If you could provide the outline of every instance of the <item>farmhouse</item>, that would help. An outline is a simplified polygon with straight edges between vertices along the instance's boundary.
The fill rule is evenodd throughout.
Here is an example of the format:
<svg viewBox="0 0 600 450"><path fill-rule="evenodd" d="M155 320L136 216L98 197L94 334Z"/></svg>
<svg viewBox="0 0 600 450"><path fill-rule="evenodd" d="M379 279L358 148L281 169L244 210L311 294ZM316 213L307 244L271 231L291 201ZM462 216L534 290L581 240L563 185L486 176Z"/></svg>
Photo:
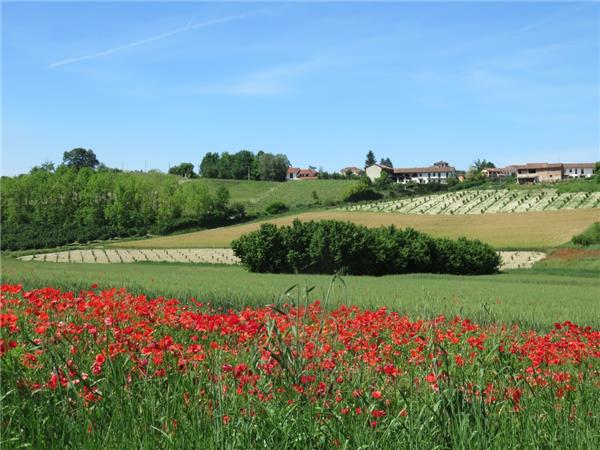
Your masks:
<svg viewBox="0 0 600 450"><path fill-rule="evenodd" d="M574 178L588 178L592 176L595 165L594 163L565 163L563 166L563 178L567 179Z"/></svg>
<svg viewBox="0 0 600 450"><path fill-rule="evenodd" d="M318 179L317 172L313 169L303 169L292 167L288 167L286 179L289 180L314 180Z"/></svg>
<svg viewBox="0 0 600 450"><path fill-rule="evenodd" d="M361 176L363 172L360 168L353 166L350 167L346 167L340 170L340 173L343 175L347 175L349 174Z"/></svg>
<svg viewBox="0 0 600 450"><path fill-rule="evenodd" d="M486 168L481 171L482 175L487 177L491 179L503 179L511 176L515 176L517 174L517 170L515 166L508 166L504 168Z"/></svg>
<svg viewBox="0 0 600 450"><path fill-rule="evenodd" d="M564 179L579 178L588 178L593 175L594 163L526 163L528 164L515 166L517 170L517 182L520 184L528 184L542 182L556 182Z"/></svg>
<svg viewBox="0 0 600 450"><path fill-rule="evenodd" d="M403 168L393 168L383 165L375 164L366 168L366 175L373 181L380 177L383 172L388 172L395 182L405 184L410 182L419 184L436 183L447 183L448 179L456 176L456 169L444 161L438 161L431 166L425 167Z"/></svg>

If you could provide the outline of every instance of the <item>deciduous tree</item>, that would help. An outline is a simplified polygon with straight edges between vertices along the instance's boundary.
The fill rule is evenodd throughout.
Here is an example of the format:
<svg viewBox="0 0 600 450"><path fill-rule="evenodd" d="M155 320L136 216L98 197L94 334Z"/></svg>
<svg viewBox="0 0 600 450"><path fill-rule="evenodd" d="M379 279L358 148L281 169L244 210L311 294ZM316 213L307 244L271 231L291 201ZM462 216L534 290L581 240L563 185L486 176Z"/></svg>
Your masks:
<svg viewBox="0 0 600 450"><path fill-rule="evenodd" d="M70 151L64 152L63 157L63 163L67 166L72 168L79 169L85 167L95 168L99 163L95 153L90 149L79 148L75 148Z"/></svg>

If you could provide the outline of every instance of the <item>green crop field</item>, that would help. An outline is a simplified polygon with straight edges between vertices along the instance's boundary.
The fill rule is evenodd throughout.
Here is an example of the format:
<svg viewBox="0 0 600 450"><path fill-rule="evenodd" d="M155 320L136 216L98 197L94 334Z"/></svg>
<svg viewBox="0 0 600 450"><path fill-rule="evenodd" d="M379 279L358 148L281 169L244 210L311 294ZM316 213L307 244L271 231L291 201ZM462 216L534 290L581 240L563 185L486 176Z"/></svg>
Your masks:
<svg viewBox="0 0 600 450"><path fill-rule="evenodd" d="M226 187L231 195L231 202L240 202L244 204L249 212L260 212L273 201L281 201L291 208L295 207L329 203L341 201L344 195L357 181L353 180L317 180L278 182L210 179L200 178L186 182L203 184L213 191L220 186Z"/></svg>
<svg viewBox="0 0 600 450"><path fill-rule="evenodd" d="M423 274L401 275L378 277L344 277L345 287L337 285L331 305L345 304L373 308L383 306L418 317L459 314L484 322L496 321L521 323L534 328L546 328L556 321L567 320L596 327L600 327L600 309L597 302L600 297L600 272L596 257L588 260L563 261L550 259L530 270L518 270L503 274L487 276L458 276ZM88 289L94 282L103 287L124 287L132 291L153 296L168 296L185 299L193 297L201 301L239 308L251 305L263 305L277 301L279 296L293 285L317 287L312 299L322 298L331 281L331 276L258 274L250 273L238 266L228 266L168 263L93 264L70 264L18 261L12 258L4 258L2 262L3 283L22 283L28 288L50 286L70 290Z"/></svg>
<svg viewBox="0 0 600 450"><path fill-rule="evenodd" d="M572 236L581 232L600 219L600 209L581 209L577 210L544 211L521 213L509 213L465 215L392 214L380 212L357 212L330 210L315 211L238 225L169 236L164 236L148 239L110 244L114 247L129 248L181 248L204 247L228 247L231 241L248 232L258 229L261 223L268 222L284 225L290 224L295 218L306 221L328 219L350 221L371 227L394 225L398 227L412 227L436 237L445 237L456 238L461 236L480 239L500 249L508 248L527 249L547 248L560 245L570 240Z"/></svg>

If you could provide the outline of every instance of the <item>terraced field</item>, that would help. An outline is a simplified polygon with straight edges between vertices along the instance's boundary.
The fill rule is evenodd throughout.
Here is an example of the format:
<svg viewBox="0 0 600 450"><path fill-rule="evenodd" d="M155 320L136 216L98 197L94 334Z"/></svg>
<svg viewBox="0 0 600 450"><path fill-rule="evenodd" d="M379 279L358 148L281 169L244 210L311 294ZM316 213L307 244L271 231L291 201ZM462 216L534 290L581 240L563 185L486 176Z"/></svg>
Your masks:
<svg viewBox="0 0 600 450"><path fill-rule="evenodd" d="M95 249L73 250L59 252L43 253L18 257L22 261L30 261L64 263L95 263L99 264L120 263L151 262L203 263L232 265L239 264L239 258L234 255L233 250L229 248L199 249L173 248L175 249ZM537 262L545 258L545 253L541 252L515 251L501 251L499 253L502 259L501 270L524 268L529 268Z"/></svg>
<svg viewBox="0 0 600 450"><path fill-rule="evenodd" d="M474 190L454 192L398 200L348 206L343 209L349 211L391 212L410 214L429 214L433 215L444 214L450 215L496 213L508 213L538 211L547 211L600 208L600 192L559 193L553 189L544 189L542 190Z"/></svg>
<svg viewBox="0 0 600 450"><path fill-rule="evenodd" d="M87 249L35 254L18 257L23 261L33 261L67 263L97 263L101 264L116 263L158 262L199 263L222 264L238 264L239 260L230 248L214 249L183 249L179 248L165 249L99 249Z"/></svg>

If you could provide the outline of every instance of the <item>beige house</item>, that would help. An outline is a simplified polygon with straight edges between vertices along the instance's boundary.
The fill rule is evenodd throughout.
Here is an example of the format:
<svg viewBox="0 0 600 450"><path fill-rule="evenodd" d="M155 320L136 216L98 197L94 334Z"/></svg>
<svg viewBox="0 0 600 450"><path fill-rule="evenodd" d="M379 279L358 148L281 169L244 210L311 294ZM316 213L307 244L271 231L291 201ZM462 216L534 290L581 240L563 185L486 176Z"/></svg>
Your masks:
<svg viewBox="0 0 600 450"><path fill-rule="evenodd" d="M351 167L346 167L340 170L340 173L343 175L348 175L348 174L360 176L363 172L360 168L353 166L349 166Z"/></svg>
<svg viewBox="0 0 600 450"><path fill-rule="evenodd" d="M517 173L517 182L520 184L529 184L541 182L556 182L562 179L563 163L528 163L524 165L516 165Z"/></svg>
<svg viewBox="0 0 600 450"><path fill-rule="evenodd" d="M592 176L595 165L594 163L526 163L528 164L515 166L517 170L517 182L520 184L528 184L542 182L556 182L564 179L579 178L588 178Z"/></svg>
<svg viewBox="0 0 600 450"><path fill-rule="evenodd" d="M374 164L369 166L364 170L368 178L374 181L381 176L384 171L393 176L394 169L388 166L378 164Z"/></svg>

